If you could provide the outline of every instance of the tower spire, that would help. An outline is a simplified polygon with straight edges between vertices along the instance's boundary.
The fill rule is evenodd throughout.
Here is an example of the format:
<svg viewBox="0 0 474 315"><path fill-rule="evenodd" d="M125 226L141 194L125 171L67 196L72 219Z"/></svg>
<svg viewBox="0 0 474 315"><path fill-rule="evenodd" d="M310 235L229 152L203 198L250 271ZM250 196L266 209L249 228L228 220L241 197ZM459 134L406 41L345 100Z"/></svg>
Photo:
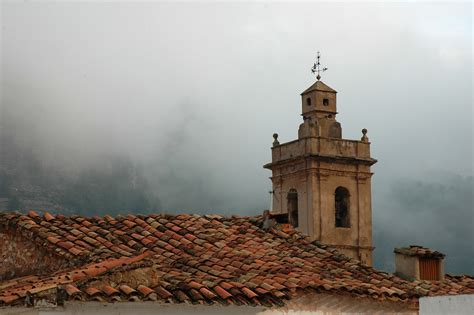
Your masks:
<svg viewBox="0 0 474 315"><path fill-rule="evenodd" d="M316 79L319 81L321 79L321 75L320 74L328 69L327 67L323 67L321 70L320 59L321 55L319 51L317 53L317 62L315 63L314 64L312 68L311 69L312 74L317 73Z"/></svg>

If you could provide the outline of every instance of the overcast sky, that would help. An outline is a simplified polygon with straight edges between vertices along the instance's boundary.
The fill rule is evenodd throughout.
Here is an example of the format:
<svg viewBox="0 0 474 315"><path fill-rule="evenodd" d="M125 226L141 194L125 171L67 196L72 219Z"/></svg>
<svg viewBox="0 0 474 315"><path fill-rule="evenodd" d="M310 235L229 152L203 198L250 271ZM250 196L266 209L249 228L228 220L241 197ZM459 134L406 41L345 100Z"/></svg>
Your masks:
<svg viewBox="0 0 474 315"><path fill-rule="evenodd" d="M20 140L34 148L46 164L67 169L77 169L116 154L125 155L144 166L166 212L214 212L230 214L257 214L269 207L270 173L261 166L269 161L273 132L279 133L281 142L296 140L300 116L300 93L316 80L310 71L318 49L322 54L322 65L329 68L323 75L323 81L338 91L338 119L342 125L344 138L359 140L362 128L367 128L373 155L379 161L373 168L373 196L374 236L379 258L388 261L394 246L407 245L415 242L457 255L450 270L474 273L472 238L473 215L472 44L472 3L427 4L367 3L240 4L220 3L136 3L3 1L1 14L2 96L0 123L13 129ZM390 263L379 263L389 269Z"/></svg>

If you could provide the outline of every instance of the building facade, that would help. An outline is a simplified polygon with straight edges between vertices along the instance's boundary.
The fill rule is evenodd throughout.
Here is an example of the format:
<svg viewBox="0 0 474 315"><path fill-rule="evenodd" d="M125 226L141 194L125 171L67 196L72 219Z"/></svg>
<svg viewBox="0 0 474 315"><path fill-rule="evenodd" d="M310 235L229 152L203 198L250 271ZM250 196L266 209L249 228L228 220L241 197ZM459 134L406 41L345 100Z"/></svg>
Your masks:
<svg viewBox="0 0 474 315"><path fill-rule="evenodd" d="M370 156L370 145L366 129L362 129L362 136L360 140L343 139L341 125L336 119L337 113L337 92L319 79L301 94L301 103L303 122L299 127L297 140L280 144L275 133L272 151L272 162L263 166L272 171L273 200L271 214L280 217L313 239L336 248L341 252L368 265L372 265L372 221L371 198L371 166L377 161Z"/></svg>

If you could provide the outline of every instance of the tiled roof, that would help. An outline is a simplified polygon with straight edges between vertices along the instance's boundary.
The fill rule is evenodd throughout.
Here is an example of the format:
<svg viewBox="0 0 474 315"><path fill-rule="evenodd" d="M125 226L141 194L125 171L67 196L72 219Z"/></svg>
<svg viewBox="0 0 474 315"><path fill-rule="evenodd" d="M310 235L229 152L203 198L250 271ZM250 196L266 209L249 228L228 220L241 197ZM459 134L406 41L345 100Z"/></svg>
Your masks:
<svg viewBox="0 0 474 315"><path fill-rule="evenodd" d="M318 80L319 81L317 81L303 92L301 93L302 95L308 93L312 91L321 91L328 92L337 93L336 91L327 85L323 82Z"/></svg>
<svg viewBox="0 0 474 315"><path fill-rule="evenodd" d="M0 231L15 230L60 256L70 258L76 265L49 275L31 275L0 282L0 305L34 305L36 301L50 298L59 303L65 300L133 301L146 300L175 303L257 305L281 305L295 294L303 292L320 292L349 295L389 301L415 302L419 296L445 294L474 293L474 279L470 277L448 277L444 282L428 282L424 281L408 282L395 276L361 264L309 239L292 229L282 229L277 225L265 231L262 227L262 217L231 217L187 215L134 215L111 217L52 216L46 213L43 217L31 211L28 215L15 214L0 214Z"/></svg>
<svg viewBox="0 0 474 315"><path fill-rule="evenodd" d="M425 258L436 258L441 259L445 257L445 255L437 251L431 250L431 249L416 245L410 245L409 247L403 248L396 248L393 252L409 256L415 256Z"/></svg>

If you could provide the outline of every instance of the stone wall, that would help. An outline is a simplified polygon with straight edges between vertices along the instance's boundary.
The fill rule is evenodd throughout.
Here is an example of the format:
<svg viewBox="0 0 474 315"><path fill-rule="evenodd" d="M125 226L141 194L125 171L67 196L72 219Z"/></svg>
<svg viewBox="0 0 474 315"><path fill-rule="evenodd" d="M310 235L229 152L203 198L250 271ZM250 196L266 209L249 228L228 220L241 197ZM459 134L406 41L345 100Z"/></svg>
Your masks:
<svg viewBox="0 0 474 315"><path fill-rule="evenodd" d="M272 214L283 214L288 213L288 204L287 197L290 190L295 189L298 195L298 203L299 221L298 230L327 245L333 245L344 254L370 265L372 264L372 236L371 173L369 165L356 163L346 163L335 159L328 161L315 158L307 159L300 157L286 163L272 166L273 197ZM335 192L338 187L343 187L349 191L349 227L335 227ZM296 150L298 141L292 144ZM346 143L357 143L350 141Z"/></svg>
<svg viewBox="0 0 474 315"><path fill-rule="evenodd" d="M0 281L3 280L33 274L45 274L67 266L68 262L64 259L45 250L38 246L32 241L19 234L9 230L0 231Z"/></svg>

